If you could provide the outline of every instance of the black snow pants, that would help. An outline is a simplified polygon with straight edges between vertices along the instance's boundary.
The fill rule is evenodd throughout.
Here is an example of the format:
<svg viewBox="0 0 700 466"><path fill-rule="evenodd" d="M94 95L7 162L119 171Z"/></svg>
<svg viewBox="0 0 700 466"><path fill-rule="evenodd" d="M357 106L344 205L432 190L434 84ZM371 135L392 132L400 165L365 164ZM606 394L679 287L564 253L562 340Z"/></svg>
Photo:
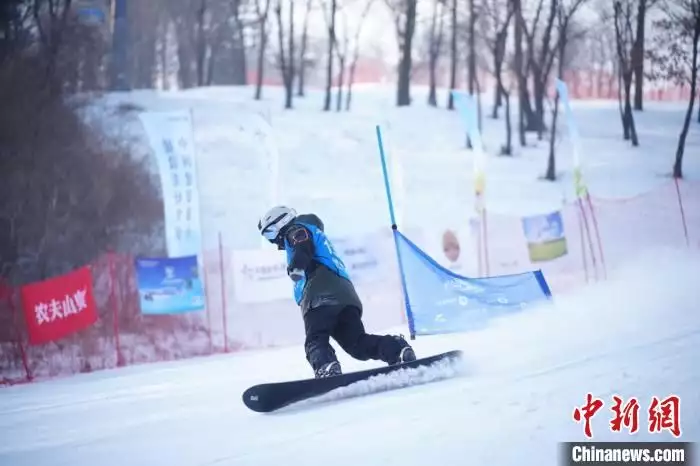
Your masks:
<svg viewBox="0 0 700 466"><path fill-rule="evenodd" d="M376 335L366 333L361 317L361 311L353 306L328 305L310 309L305 313L304 318L306 336L305 345L306 357L314 371L326 364L337 360L335 352L329 341L330 336L339 344L344 351L357 360L380 360L390 364L398 362L401 350L408 345L403 338L390 335Z"/></svg>

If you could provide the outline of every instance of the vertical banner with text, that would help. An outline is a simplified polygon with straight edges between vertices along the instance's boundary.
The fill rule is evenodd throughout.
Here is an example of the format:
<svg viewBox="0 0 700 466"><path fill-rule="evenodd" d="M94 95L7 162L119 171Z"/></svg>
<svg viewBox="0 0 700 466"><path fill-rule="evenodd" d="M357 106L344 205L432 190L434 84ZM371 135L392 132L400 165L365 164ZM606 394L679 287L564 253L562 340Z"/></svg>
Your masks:
<svg viewBox="0 0 700 466"><path fill-rule="evenodd" d="M189 111L179 111L175 112L147 112L140 115L152 149L157 159L162 187L165 216L166 243L169 256L199 255L201 251L200 207L197 181L195 148L191 115Z"/></svg>
<svg viewBox="0 0 700 466"><path fill-rule="evenodd" d="M92 277L90 269L86 266L64 275L33 283L23 286L20 291L29 337L29 344L36 345L58 340L76 332L89 327L96 322L98 318L92 284Z"/></svg>
<svg viewBox="0 0 700 466"><path fill-rule="evenodd" d="M197 256L186 256L174 258L137 258L135 262L138 284L140 308L143 314L172 314L204 310L205 299L202 281L200 277Z"/></svg>

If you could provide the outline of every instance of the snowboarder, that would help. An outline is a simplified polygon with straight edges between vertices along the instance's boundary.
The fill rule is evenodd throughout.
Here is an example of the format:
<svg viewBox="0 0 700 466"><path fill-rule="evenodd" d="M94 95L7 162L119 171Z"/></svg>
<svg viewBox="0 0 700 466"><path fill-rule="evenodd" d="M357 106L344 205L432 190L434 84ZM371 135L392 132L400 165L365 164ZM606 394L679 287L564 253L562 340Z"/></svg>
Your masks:
<svg viewBox="0 0 700 466"><path fill-rule="evenodd" d="M367 334L362 321L363 308L347 270L324 231L324 225L320 218L313 214L298 215L294 209L284 206L276 206L263 215L258 224L260 234L281 250L286 251L287 272L294 284L294 295L296 303L300 306L305 326L305 346L306 358L313 370L316 378L340 375L342 371L334 350L329 341L330 336L351 356L358 360L380 360L392 365L416 360L416 356L413 349L402 336Z"/></svg>

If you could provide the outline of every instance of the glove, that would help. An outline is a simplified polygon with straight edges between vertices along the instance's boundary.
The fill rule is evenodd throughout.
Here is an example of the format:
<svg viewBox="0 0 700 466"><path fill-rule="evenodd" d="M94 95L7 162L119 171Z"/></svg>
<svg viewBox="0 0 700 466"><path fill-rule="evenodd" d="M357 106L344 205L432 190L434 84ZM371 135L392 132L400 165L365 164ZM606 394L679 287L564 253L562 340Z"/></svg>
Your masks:
<svg viewBox="0 0 700 466"><path fill-rule="evenodd" d="M292 269L288 268L287 271L289 277L295 282L297 282L303 279L305 274L303 270L301 269Z"/></svg>

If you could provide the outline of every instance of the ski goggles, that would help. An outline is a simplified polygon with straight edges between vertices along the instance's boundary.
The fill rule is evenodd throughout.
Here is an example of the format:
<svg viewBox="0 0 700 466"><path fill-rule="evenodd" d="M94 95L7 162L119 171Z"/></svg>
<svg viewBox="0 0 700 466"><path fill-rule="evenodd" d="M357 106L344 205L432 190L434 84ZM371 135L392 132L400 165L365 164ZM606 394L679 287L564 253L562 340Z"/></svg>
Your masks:
<svg viewBox="0 0 700 466"><path fill-rule="evenodd" d="M276 225L270 225L260 233L265 238L272 243L275 243L277 238L279 234L279 231Z"/></svg>

